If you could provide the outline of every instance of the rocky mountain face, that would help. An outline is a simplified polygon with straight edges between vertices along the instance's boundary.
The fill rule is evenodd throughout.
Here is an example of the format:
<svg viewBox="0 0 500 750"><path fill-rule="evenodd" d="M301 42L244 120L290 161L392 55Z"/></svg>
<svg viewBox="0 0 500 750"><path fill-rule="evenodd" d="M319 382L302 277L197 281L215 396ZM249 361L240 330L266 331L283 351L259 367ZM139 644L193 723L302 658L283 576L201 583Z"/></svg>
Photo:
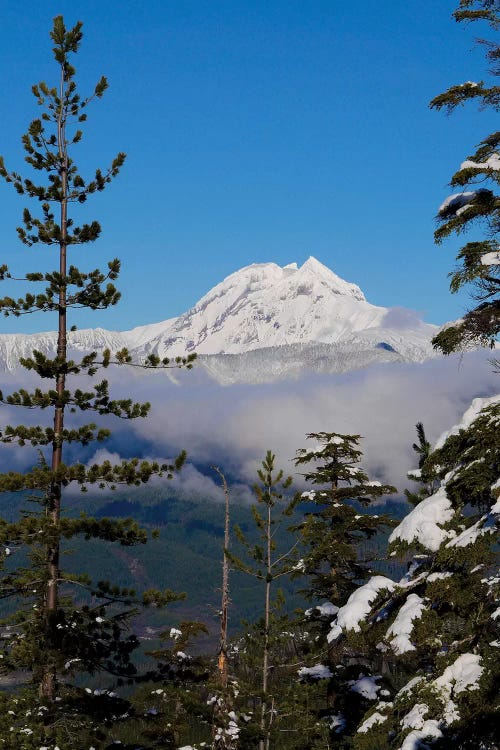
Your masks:
<svg viewBox="0 0 500 750"><path fill-rule="evenodd" d="M232 274L212 289L189 310L179 317L121 332L107 331L99 328L76 331L68 335L71 349L83 352L109 348L114 351L126 346L137 361L151 353L166 356L175 356L196 351L204 368L220 382L262 382L297 375L306 370L321 372L343 372L383 361L423 361L434 354L430 342L438 327L369 303L359 287L342 279L311 256L300 268L294 263L281 267L274 263L252 264ZM30 334L0 334L0 368L14 370L18 365L19 357L26 356L34 349L47 353L55 352L55 333Z"/></svg>

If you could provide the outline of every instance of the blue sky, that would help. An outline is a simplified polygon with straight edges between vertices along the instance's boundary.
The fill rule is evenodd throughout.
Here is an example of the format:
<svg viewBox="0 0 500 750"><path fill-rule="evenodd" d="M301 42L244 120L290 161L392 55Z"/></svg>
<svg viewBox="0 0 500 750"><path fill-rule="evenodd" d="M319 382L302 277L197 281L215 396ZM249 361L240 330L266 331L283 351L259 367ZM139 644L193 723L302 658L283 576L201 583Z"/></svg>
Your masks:
<svg viewBox="0 0 500 750"><path fill-rule="evenodd" d="M460 243L452 239L439 248L433 245L434 215L448 193L447 180L483 137L496 128L492 112L462 109L450 117L428 110L428 101L451 84L482 79L486 68L481 50L474 49L474 37L486 30L455 23L451 18L455 0L409 2L362 0L356 3L316 0L100 0L39 0L29 5L7 0L2 5L0 72L2 119L0 151L10 169L24 169L20 137L38 111L30 86L43 78L52 85L57 73L48 38L52 16L62 12L68 25L83 20L85 37L75 62L83 92L105 73L111 85L103 100L94 104L75 158L85 173L107 164L119 149L129 154L124 169L112 186L85 206L84 218L97 218L103 225L102 239L70 261L90 269L117 255L123 260L122 303L111 311L78 316L78 325L123 329L179 315L226 275L249 263L273 261L282 265L314 255L341 276L360 285L370 302L388 306L404 306L419 310L427 321L439 323L462 315L468 296L449 295L447 276ZM15 237L24 202L3 182L0 186L0 259L17 272L54 267L46 249L26 250ZM54 327L54 318L43 315L2 321L1 332L45 330Z"/></svg>

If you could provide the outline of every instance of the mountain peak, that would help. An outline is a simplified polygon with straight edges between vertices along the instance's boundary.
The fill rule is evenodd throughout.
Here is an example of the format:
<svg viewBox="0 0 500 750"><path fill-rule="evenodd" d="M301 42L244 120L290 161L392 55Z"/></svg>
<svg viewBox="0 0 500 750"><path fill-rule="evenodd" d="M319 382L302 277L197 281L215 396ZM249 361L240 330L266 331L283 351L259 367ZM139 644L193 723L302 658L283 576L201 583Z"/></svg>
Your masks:
<svg viewBox="0 0 500 750"><path fill-rule="evenodd" d="M316 341L328 343L355 331L379 325L386 312L385 308L376 307L369 304L358 286L344 280L311 255L299 268L295 262L282 266L272 262L251 264L232 273L207 293L188 311L171 323L167 337L164 331L153 344L163 350L196 351L200 354L235 354L254 349Z"/></svg>
<svg viewBox="0 0 500 750"><path fill-rule="evenodd" d="M432 351L429 341L434 332L433 327L423 325L403 335L400 329L392 329L387 316L388 309L370 304L358 286L344 280L311 255L299 268L296 262L281 266L273 262L251 264L234 272L205 294L197 303L181 316L121 333L99 330L78 331L70 336L70 347L83 351L108 348L115 352L125 346L139 359L153 353L161 357L183 355L194 351L201 355L246 355L252 350L318 345L368 348L379 356L380 351L411 352L410 358L420 359ZM55 350L56 335L51 332L31 337L0 335L0 357L10 369L21 356L25 356L34 348L48 353Z"/></svg>
<svg viewBox="0 0 500 750"><path fill-rule="evenodd" d="M300 268L299 273L312 276L334 293L351 297L359 301L367 301L361 289L355 284L346 281L340 277L313 256L309 257Z"/></svg>
<svg viewBox="0 0 500 750"><path fill-rule="evenodd" d="M317 271L325 270L331 273L330 269L314 257L311 254L301 267L302 268L309 268L313 270L319 270Z"/></svg>

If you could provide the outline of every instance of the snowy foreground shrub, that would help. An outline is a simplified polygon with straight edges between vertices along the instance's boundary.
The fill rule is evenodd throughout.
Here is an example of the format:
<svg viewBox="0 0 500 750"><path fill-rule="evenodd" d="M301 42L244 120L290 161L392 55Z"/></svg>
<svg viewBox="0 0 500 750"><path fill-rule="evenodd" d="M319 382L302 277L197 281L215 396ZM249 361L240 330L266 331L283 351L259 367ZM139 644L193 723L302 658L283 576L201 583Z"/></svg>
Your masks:
<svg viewBox="0 0 500 750"><path fill-rule="evenodd" d="M500 609L497 598L500 579L497 565L500 506L500 396L475 400L460 423L442 436L427 459L427 470L432 469L441 480L438 489L414 508L393 531L390 537L389 556L414 554L406 575L399 583L383 576L375 576L353 593L331 622L328 641L339 648L350 649L359 661L365 656L365 669L351 689L358 692L363 682L365 697L373 700L373 708L367 713L354 734L353 744L356 749L394 748L400 750L415 750L422 747L495 748L495 723L498 719L498 662Z"/></svg>

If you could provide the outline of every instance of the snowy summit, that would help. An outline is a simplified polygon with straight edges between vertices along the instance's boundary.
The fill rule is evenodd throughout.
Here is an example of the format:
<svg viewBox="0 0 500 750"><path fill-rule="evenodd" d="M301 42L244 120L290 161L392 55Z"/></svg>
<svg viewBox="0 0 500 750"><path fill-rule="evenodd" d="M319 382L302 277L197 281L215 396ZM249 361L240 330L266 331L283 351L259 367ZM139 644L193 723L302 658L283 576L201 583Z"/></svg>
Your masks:
<svg viewBox="0 0 500 750"><path fill-rule="evenodd" d="M437 328L390 309L370 304L358 286L342 279L315 258L311 256L301 267L293 262L282 267L274 263L253 264L236 271L214 287L190 309L179 317L121 332L113 332L98 328L77 331L69 334L70 348L81 351L101 350L108 346L113 352L126 346L137 361L152 353L165 358L195 352L204 360L212 358L208 368L214 376L227 380L229 363L220 361L221 356L232 355L231 371L236 367L234 357L264 350L273 358L275 374L281 374L279 363L285 357L301 360L300 367L314 369L315 359L331 371L346 371L378 361L421 361L432 355L431 339ZM34 348L46 353L55 352L55 333L0 335L0 361L5 369L15 369L20 357L27 356Z"/></svg>
<svg viewBox="0 0 500 750"><path fill-rule="evenodd" d="M380 325L387 312L386 308L376 307L368 303L359 287L342 279L315 258L311 257L299 268L295 262L282 267L274 263L252 264L232 274L212 289L191 309L170 323L154 341L154 345L177 354L194 351L200 354L239 353L253 349L314 341L328 343L335 341L344 334L360 331Z"/></svg>

